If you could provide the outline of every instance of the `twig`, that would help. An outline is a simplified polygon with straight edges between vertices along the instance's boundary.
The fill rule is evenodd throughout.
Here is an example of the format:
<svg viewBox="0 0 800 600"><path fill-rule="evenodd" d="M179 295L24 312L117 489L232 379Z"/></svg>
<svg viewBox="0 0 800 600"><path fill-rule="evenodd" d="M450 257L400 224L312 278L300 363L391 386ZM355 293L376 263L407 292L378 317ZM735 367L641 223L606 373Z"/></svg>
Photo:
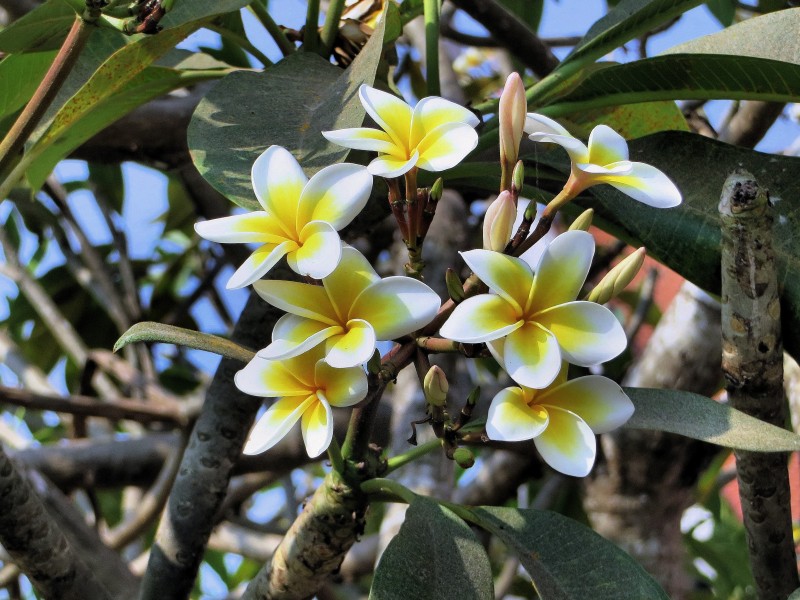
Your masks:
<svg viewBox="0 0 800 600"><path fill-rule="evenodd" d="M722 365L731 406L779 427L785 427L787 415L782 385L783 371L779 290L777 280L775 253L772 244L773 215L766 190L760 188L750 173L740 172L730 175L724 185L719 207L722 225L722 332L723 342ZM740 495L752 569L759 599L764 600L783 600L800 586L793 540L789 484L786 454L735 451Z"/></svg>

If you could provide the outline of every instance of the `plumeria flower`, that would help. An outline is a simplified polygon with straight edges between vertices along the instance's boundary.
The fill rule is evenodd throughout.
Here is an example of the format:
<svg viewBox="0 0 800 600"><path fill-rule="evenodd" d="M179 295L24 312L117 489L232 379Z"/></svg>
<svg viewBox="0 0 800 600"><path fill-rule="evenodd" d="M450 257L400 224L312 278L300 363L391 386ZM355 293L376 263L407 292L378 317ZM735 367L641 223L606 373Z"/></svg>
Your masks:
<svg viewBox="0 0 800 600"><path fill-rule="evenodd" d="M458 305L440 330L442 336L463 343L486 343L493 356L517 383L531 388L542 389L551 384L558 374L563 360L581 366L590 366L612 359L625 349L627 342L623 329L611 311L595 303L575 300L587 276L594 251L594 240L589 233L582 231L569 231L559 236L546 248L535 266L529 263L532 251L517 258L485 250L474 250L462 253L465 262L489 288L492 293L473 296Z"/></svg>
<svg viewBox="0 0 800 600"><path fill-rule="evenodd" d="M524 130L533 141L557 143L567 151L571 160L571 173L564 189L569 191L569 197L573 198L588 187L603 183L609 184L638 201L657 208L667 208L679 205L682 199L679 191L675 185L662 171L648 164L630 161L627 144L624 138L606 125L598 125L592 130L587 147L553 119L535 113L528 113Z"/></svg>
<svg viewBox="0 0 800 600"><path fill-rule="evenodd" d="M421 99L414 109L397 97L363 84L359 90L360 99L367 112L381 129L365 128L353 128L322 132L328 140L345 147L378 152L378 157L369 164L368 169L371 174L388 178L398 177L416 167L430 171L440 171L453 167L477 146L478 136L474 128L478 125L479 119L464 107L439 97L429 97Z"/></svg>
<svg viewBox="0 0 800 600"><path fill-rule="evenodd" d="M373 354L378 340L391 340L413 332L431 321L440 307L440 300L437 294L422 282L406 277L395 276L381 279L363 255L353 248L345 246L342 250L341 261L333 273L322 279L322 286L286 281L260 281L253 286L256 292L269 303L288 313L278 320L273 330L272 343L259 353L259 357L274 360L296 356L320 344L325 344L325 360L331 367L346 368L365 363Z"/></svg>
<svg viewBox="0 0 800 600"><path fill-rule="evenodd" d="M262 278L285 255L290 267L299 274L319 279L331 273L338 263L341 255L341 242L337 232L348 224L366 205L372 186L372 177L363 166L345 163L328 166L308 179L297 161L284 147L270 146L253 164L251 175L254 192L263 210L196 223L195 229L200 236L211 241L223 243L256 243L261 244L231 277L227 285L229 289L244 287Z"/></svg>
<svg viewBox="0 0 800 600"><path fill-rule="evenodd" d="M320 347L295 357L278 361L270 360L257 356L235 375L235 384L242 392L256 396L278 398L259 419L252 430L244 448L244 454L256 454L267 450L279 442L289 431L300 419L302 435L308 455L313 458L325 451L330 444L333 432L333 423L331 407L351 407L365 398L368 386L366 372L360 367L337 369L331 367L321 360L323 352Z"/></svg>
<svg viewBox="0 0 800 600"><path fill-rule="evenodd" d="M531 439L544 460L556 470L568 475L582 477L590 472L596 456L596 434L608 432L623 425L634 412L634 405L616 383L604 377L591 375L566 382L566 366L559 377L547 388L539 390L526 387L511 387L501 390L493 399L488 412L486 431L490 439L502 441L519 441Z"/></svg>

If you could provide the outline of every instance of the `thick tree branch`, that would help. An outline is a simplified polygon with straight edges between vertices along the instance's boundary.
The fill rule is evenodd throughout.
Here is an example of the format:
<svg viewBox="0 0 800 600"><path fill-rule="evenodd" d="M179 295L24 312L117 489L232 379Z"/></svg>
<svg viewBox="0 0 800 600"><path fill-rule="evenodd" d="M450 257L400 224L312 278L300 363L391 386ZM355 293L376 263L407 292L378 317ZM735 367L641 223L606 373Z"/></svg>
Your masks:
<svg viewBox="0 0 800 600"><path fill-rule="evenodd" d="M738 109L721 129L719 139L731 144L751 148L758 144L781 114L786 104L778 102L752 101L746 101L739 104Z"/></svg>

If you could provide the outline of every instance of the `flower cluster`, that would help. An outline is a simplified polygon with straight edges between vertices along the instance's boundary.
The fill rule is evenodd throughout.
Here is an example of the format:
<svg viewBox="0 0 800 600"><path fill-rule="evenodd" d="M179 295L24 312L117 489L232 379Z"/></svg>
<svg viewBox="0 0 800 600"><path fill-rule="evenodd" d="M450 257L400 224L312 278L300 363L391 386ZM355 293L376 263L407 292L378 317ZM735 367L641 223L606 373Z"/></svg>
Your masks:
<svg viewBox="0 0 800 600"><path fill-rule="evenodd" d="M378 342L396 340L425 328L441 310L449 313L439 332L446 339L467 344L483 344L518 386L505 388L492 399L486 427L489 438L510 441L532 439L544 460L561 472L582 477L590 471L597 450L594 435L619 427L631 416L634 407L617 384L596 374L567 381L567 364L593 366L616 357L626 346L626 335L612 312L592 299L604 301L626 285L641 264L642 255L609 273L599 292L588 300L577 300L594 258L594 240L585 230L568 231L547 245L539 244L515 256L512 240L521 176L516 165L521 137L526 131L534 141L557 143L566 149L573 163L569 179L545 215L593 184L606 183L651 206L666 207L680 203L680 194L669 179L654 167L630 161L624 139L604 125L594 128L587 147L550 118L526 113L523 80L513 74L500 101L499 114L503 190L484 218L483 249L461 253L465 263L489 290L442 309L440 299L423 281L409 277L380 277L361 253L341 241L339 234L369 202L373 175L392 179L406 175L406 198L417 198L416 169L439 171L455 166L476 147L478 118L471 111L439 97L423 98L413 109L395 96L364 85L358 90L363 106L379 129L364 127L322 132L328 140L345 147L378 152L368 167L345 163L325 167L309 179L291 153L279 146L268 147L252 166L252 185L261 210L196 224L196 230L205 239L225 243L254 243L258 246L228 281L229 289L251 285L262 299L285 312L273 328L272 341L234 378L238 388L251 395L276 398L251 431L244 453L258 453L273 447L299 421L308 456L319 456L332 441L332 407L350 407L366 399L369 382L363 365L373 357ZM441 413L449 390L444 373L433 366L423 385L429 402ZM418 207L399 213L392 207L399 224L415 234L413 250L418 253L427 228L410 222L423 214ZM291 270L307 278L305 282L262 279L284 256Z"/></svg>

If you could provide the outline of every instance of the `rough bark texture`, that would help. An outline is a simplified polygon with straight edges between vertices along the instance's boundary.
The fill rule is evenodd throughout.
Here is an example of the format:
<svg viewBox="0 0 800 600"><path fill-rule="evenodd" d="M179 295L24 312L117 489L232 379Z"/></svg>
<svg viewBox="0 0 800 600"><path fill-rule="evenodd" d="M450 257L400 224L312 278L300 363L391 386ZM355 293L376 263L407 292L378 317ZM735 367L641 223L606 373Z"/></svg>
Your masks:
<svg viewBox="0 0 800 600"><path fill-rule="evenodd" d="M364 495L344 482L333 470L316 491L279 545L270 563L262 568L246 589L243 600L302 600L314 596L326 580L339 569L345 555L363 531L367 501Z"/></svg>
<svg viewBox="0 0 800 600"><path fill-rule="evenodd" d="M683 511L694 502L694 487L698 477L716 451L714 447L680 436L652 431L621 430L600 439L604 458L586 481L585 507L594 528L601 534L617 543L638 560L660 583L671 599L686 599L694 584L685 569L686 556L679 524ZM719 309L717 303L693 285L687 283L664 314L640 360L623 383L628 386L674 388L710 395L718 389L721 379L720 364Z"/></svg>
<svg viewBox="0 0 800 600"><path fill-rule="evenodd" d="M785 426L787 413L783 390L783 365L779 295L775 256L771 243L773 217L766 190L760 188L750 173L732 174L725 183L719 207L722 224L722 300L723 366L730 402L733 407L780 427ZM753 573L759 598L763 600L784 600L800 585L792 536L787 454L736 451L739 490Z"/></svg>
<svg viewBox="0 0 800 600"><path fill-rule="evenodd" d="M204 406L192 433L152 548L148 565L142 585L142 598L163 600L187 598L192 588L216 514L224 498L233 469L239 458L247 435L262 400L242 393L234 386L233 377L243 366L240 362L223 358L208 390ZM265 346L273 326L279 315L277 311L252 294L233 332L233 340L246 347L257 348Z"/></svg>
<svg viewBox="0 0 800 600"><path fill-rule="evenodd" d="M72 547L65 536L48 514L43 503L31 485L16 468L4 451L0 447L0 542L40 595L48 599L75 600L111 600L112 596L97 580Z"/></svg>

